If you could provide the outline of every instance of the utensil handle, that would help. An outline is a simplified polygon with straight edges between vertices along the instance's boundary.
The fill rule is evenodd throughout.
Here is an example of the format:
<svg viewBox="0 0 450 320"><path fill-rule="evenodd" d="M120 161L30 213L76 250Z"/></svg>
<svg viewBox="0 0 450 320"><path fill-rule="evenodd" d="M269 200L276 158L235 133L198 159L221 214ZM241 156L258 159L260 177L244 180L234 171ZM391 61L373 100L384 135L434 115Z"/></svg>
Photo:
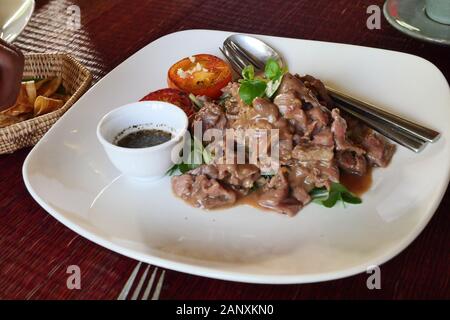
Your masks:
<svg viewBox="0 0 450 320"><path fill-rule="evenodd" d="M409 135L402 131L395 130L390 124L381 121L377 118L368 114L363 114L360 110L356 110L342 103L336 102L338 108L357 118L362 121L370 127L385 136L405 147L417 153L423 150L426 145L426 142L418 138Z"/></svg>
<svg viewBox="0 0 450 320"><path fill-rule="evenodd" d="M392 125L394 128L402 130L414 137L418 138L424 141L433 142L437 141L440 137L440 133L398 116L380 109L369 103L350 96L331 88L327 87L327 89L331 97L336 101L347 104L361 111L374 117L377 117Z"/></svg>

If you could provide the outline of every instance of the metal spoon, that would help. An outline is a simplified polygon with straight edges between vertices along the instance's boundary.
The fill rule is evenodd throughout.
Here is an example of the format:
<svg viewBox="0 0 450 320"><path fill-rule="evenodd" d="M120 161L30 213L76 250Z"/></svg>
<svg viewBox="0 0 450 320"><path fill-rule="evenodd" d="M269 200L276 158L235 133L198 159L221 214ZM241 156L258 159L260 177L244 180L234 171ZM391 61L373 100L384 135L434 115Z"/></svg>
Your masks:
<svg viewBox="0 0 450 320"><path fill-rule="evenodd" d="M376 130L404 146L416 152L421 151L427 141L432 142L436 141L441 135L437 132L385 111L370 104L327 87L330 95L339 107L353 114ZM271 47L262 41L253 37L239 34L236 34L229 37L224 41L224 45L222 51L238 74L247 64L252 64L258 69L263 69L266 61L270 58L277 60L282 65L284 65L284 61L279 53Z"/></svg>

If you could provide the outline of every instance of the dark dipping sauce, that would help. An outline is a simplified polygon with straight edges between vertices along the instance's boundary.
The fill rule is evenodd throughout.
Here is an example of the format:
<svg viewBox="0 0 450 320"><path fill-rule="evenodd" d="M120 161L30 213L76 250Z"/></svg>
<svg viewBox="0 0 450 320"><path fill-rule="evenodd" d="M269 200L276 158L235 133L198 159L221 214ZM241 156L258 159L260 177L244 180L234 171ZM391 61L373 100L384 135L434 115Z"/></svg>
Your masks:
<svg viewBox="0 0 450 320"><path fill-rule="evenodd" d="M168 132L162 130L154 129L145 129L133 132L126 135L117 141L116 145L127 148L144 148L159 145L170 140L172 138L172 134Z"/></svg>

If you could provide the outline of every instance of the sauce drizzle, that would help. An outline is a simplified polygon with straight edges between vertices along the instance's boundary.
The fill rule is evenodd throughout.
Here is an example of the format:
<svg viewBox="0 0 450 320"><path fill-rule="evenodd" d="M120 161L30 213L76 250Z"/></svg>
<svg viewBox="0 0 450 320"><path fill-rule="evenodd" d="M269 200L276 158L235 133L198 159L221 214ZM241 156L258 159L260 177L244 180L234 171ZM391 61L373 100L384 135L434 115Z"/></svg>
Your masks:
<svg viewBox="0 0 450 320"><path fill-rule="evenodd" d="M361 176L356 175L341 171L340 179L340 183L344 185L348 190L358 196L360 196L370 189L372 182L372 169L373 168L369 167L365 175Z"/></svg>

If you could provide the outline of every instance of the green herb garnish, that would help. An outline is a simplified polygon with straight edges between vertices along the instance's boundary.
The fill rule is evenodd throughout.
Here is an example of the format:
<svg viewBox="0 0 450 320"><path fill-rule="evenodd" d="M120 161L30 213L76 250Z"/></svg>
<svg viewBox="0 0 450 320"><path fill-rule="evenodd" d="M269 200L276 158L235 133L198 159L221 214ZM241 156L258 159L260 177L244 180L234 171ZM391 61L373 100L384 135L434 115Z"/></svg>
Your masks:
<svg viewBox="0 0 450 320"><path fill-rule="evenodd" d="M252 79L254 80L246 80L242 82L239 91L240 98L247 104L250 105L256 97L263 97L265 93L267 87L267 83L265 81L257 79Z"/></svg>
<svg viewBox="0 0 450 320"><path fill-rule="evenodd" d="M266 96L270 98L277 90L281 82L282 76L288 71L282 68L274 59L269 59L266 63L263 77L255 77L255 71L253 65L246 66L242 71L242 79L240 81L241 84L239 90L240 97L246 104L250 105L256 97L262 97Z"/></svg>
<svg viewBox="0 0 450 320"><path fill-rule="evenodd" d="M196 98L196 96L194 94L190 93L188 97L189 97L189 98L193 104L197 111L201 109L202 108L204 104L203 101L200 100Z"/></svg>
<svg viewBox="0 0 450 320"><path fill-rule="evenodd" d="M358 204L362 203L361 199L349 191L346 187L339 183L332 183L330 190L328 191L325 187L321 188L316 188L311 191L310 194L314 202L322 205L328 208L332 207L339 201L343 203Z"/></svg>
<svg viewBox="0 0 450 320"><path fill-rule="evenodd" d="M270 80L274 80L278 79L283 76L283 75L285 72L280 66L274 59L268 59L265 66L265 74L266 78Z"/></svg>

